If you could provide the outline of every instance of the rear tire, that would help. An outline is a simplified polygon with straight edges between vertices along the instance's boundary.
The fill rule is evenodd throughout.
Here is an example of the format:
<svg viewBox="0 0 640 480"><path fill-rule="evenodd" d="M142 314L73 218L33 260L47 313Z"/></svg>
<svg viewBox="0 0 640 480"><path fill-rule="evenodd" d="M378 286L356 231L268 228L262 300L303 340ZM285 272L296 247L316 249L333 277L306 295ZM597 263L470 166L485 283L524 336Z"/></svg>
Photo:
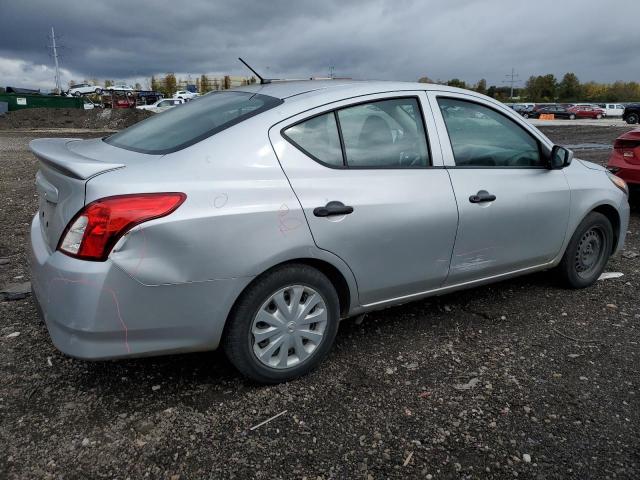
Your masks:
<svg viewBox="0 0 640 480"><path fill-rule="evenodd" d="M572 113L569 117L570 120L575 120L576 116L573 114Z"/></svg>
<svg viewBox="0 0 640 480"><path fill-rule="evenodd" d="M627 124L637 124L639 120L639 116L637 114L633 113L629 115L628 116L626 120Z"/></svg>
<svg viewBox="0 0 640 480"><path fill-rule="evenodd" d="M330 280L318 270L303 264L293 264L279 267L258 280L243 292L233 309L228 320L222 346L231 363L244 375L259 383L272 384L289 381L308 373L319 365L328 355L337 333L340 314L338 295Z"/></svg>
<svg viewBox="0 0 640 480"><path fill-rule="evenodd" d="M597 212L591 212L580 224L575 231L569 243L558 268L558 272L564 284L570 288L585 288L595 283L604 269L612 250L614 237L611 223L606 216Z"/></svg>

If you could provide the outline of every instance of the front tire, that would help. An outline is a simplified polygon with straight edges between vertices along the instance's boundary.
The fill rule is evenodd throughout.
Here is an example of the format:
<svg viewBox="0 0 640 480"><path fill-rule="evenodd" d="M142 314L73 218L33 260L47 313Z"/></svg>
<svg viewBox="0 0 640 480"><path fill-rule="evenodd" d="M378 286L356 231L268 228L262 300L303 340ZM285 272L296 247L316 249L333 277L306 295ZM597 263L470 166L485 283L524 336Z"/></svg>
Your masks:
<svg viewBox="0 0 640 480"><path fill-rule="evenodd" d="M614 235L611 223L606 216L597 212L591 212L580 224L575 231L568 245L558 269L559 273L564 284L570 288L585 288L595 283L604 269L612 251Z"/></svg>
<svg viewBox="0 0 640 480"><path fill-rule="evenodd" d="M229 318L223 340L223 348L230 361L242 374L259 383L272 384L288 381L306 374L319 365L329 353L337 332L340 315L338 295L330 280L318 270L303 264L292 264L279 267L260 278L243 293L235 305Z"/></svg>
<svg viewBox="0 0 640 480"><path fill-rule="evenodd" d="M627 124L637 124L639 120L639 116L637 114L633 113L629 115L628 116L626 120Z"/></svg>
<svg viewBox="0 0 640 480"><path fill-rule="evenodd" d="M572 113L569 117L570 120L575 120L576 116L573 114Z"/></svg>

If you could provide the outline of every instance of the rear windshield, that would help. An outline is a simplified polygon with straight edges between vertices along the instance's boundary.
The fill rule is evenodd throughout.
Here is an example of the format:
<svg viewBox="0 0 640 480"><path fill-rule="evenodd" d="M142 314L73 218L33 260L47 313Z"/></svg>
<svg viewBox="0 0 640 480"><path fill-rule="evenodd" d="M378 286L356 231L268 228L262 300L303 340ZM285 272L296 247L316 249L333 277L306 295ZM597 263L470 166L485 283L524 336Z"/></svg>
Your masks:
<svg viewBox="0 0 640 480"><path fill-rule="evenodd" d="M283 103L280 99L264 95L235 91L211 93L161 113L108 137L104 141L112 145L137 152L153 154L164 154L174 152L187 147L251 117Z"/></svg>

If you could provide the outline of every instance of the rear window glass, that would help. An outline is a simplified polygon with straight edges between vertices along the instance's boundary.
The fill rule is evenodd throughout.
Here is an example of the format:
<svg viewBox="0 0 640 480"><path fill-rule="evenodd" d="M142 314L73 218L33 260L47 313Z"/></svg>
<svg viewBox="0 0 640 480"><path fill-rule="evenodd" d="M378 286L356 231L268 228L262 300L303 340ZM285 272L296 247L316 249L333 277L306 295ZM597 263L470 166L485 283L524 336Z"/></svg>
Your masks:
<svg viewBox="0 0 640 480"><path fill-rule="evenodd" d="M174 152L186 147L280 104L282 100L269 96L244 92L215 92L161 113L106 138L105 142L118 147L143 153L156 154L164 154Z"/></svg>

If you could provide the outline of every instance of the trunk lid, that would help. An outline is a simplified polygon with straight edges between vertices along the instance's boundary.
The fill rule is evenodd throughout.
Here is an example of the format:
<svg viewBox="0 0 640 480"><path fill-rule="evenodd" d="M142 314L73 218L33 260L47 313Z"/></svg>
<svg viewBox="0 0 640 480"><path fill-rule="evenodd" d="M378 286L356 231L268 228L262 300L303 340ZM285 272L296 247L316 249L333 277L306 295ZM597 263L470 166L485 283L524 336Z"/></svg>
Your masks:
<svg viewBox="0 0 640 480"><path fill-rule="evenodd" d="M51 250L55 250L62 234L68 223L85 204L85 187L88 180L98 175L116 169L125 167L125 163L100 161L101 154L105 148L99 144L105 144L100 139L92 140L86 140L63 138L39 139L30 141L30 148L40 163L40 168L36 176L36 185L39 201L39 214L42 233Z"/></svg>

